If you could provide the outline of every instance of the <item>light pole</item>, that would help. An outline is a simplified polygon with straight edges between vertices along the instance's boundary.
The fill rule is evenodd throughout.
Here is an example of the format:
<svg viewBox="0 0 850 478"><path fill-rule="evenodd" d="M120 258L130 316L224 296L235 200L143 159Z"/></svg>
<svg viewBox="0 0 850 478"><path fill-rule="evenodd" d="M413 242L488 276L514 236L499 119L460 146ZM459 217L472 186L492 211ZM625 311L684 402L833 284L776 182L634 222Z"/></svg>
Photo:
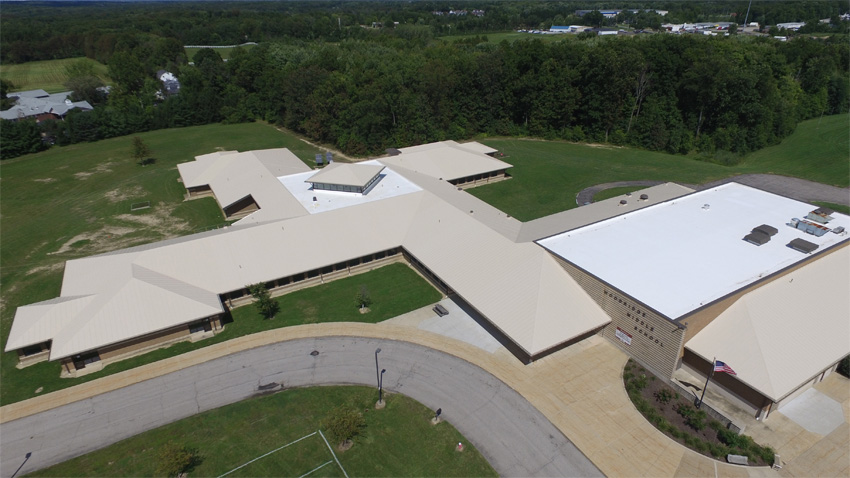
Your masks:
<svg viewBox="0 0 850 478"><path fill-rule="evenodd" d="M382 396L382 379L383 375L386 371L386 369L382 369L380 373L379 380L379 399L378 404L383 403Z"/></svg>
<svg viewBox="0 0 850 478"><path fill-rule="evenodd" d="M378 364L378 353L382 352L381 351L381 348L377 348L375 351L375 355L376 373L376 385L377 383L380 389L379 365Z"/></svg>

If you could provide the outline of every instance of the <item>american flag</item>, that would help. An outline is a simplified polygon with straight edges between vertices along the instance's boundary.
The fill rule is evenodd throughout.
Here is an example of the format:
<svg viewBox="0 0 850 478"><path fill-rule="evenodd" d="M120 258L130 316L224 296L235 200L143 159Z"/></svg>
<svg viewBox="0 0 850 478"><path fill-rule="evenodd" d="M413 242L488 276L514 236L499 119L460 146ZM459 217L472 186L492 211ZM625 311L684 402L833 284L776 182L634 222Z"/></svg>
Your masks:
<svg viewBox="0 0 850 478"><path fill-rule="evenodd" d="M723 372L728 373L732 375L737 375L735 371L730 367L728 365L721 361L715 361L714 367L714 371L717 372Z"/></svg>

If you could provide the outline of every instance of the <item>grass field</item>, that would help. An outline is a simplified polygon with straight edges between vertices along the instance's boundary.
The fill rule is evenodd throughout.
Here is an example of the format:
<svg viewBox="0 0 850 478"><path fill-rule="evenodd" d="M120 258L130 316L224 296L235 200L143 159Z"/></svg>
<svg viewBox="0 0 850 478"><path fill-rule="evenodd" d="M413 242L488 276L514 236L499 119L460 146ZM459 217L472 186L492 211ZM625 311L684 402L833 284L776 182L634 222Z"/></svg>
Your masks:
<svg viewBox="0 0 850 478"><path fill-rule="evenodd" d="M235 48L241 48L245 50L249 50L256 45L247 45L242 46L238 47L218 48L213 49L221 56L221 58L226 60L230 58L232 53ZM193 61L194 55L202 48L185 48L186 56L187 54L188 61Z"/></svg>
<svg viewBox="0 0 850 478"><path fill-rule="evenodd" d="M587 145L562 142L513 139L484 139L480 141L507 154L505 160L514 166L508 170L514 179L468 190L474 195L522 221L527 221L576 207L575 198L578 192L589 186L613 181L644 180L670 181L687 184L698 184L744 173L770 173L797 177L846 188L850 182L850 130L848 126L849 114L826 117L801 123L793 134L780 144L754 153L744 158L741 164L730 167L696 160L690 157L608 146L595 147Z"/></svg>
<svg viewBox="0 0 850 478"><path fill-rule="evenodd" d="M185 189L179 182L176 164L192 160L194 156L217 150L245 150L278 147L287 147L304 160L311 159L318 150L293 137L261 122L236 125L216 125L155 131L138 135L149 145L157 162L143 168L130 158L131 136L49 149L40 153L3 161L0 188L0 293L2 300L0 311L0 343L5 344L17 306L53 298L59 296L64 262L71 259L200 231L224 224L224 219L213 197L183 202ZM10 396L29 397L38 386L30 387L24 378L30 372L15 370L15 353L6 353L0 363L0 403L8 403ZM130 204L142 201L152 201L152 208L130 213ZM16 384L28 389L22 392Z"/></svg>
<svg viewBox="0 0 850 478"><path fill-rule="evenodd" d="M94 60L87 58L64 59L32 62L0 66L0 77L13 83L15 91L23 91L35 89L43 89L49 93L68 91L64 84L68 79L65 70L68 65L81 60L92 64L96 73L106 84L110 84L106 66Z"/></svg>
<svg viewBox="0 0 850 478"><path fill-rule="evenodd" d="M446 421L434 427L430 422L433 412L410 398L396 394L385 394L386 408L379 411L373 409L377 396L376 390L364 387L317 387L287 390L273 395L246 400L204 413L149 431L102 449L37 472L37 476L55 477L86 476L154 476L158 448L170 441L198 450L203 460L188 476L219 476L251 460L305 436L304 440L264 457L228 476L301 476L335 458L319 435L307 436L320 429L322 421L333 407L345 404L362 411L366 424L363 434L355 439L353 447L343 452L333 450L349 476L496 476L495 472L474 447ZM308 476L345 476L335 461ZM464 453L453 451L457 442L465 443Z"/></svg>

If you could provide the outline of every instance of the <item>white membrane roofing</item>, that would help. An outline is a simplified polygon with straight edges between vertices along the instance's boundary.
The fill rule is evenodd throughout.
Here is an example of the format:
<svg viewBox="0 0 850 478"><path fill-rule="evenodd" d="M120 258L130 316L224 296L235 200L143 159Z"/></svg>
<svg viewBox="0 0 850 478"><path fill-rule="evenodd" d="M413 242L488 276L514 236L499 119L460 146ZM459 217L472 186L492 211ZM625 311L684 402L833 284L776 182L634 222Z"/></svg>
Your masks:
<svg viewBox="0 0 850 478"><path fill-rule="evenodd" d="M829 232L819 238L786 225L792 218L804 218L815 206L735 183L728 184L699 192L560 234L537 242L544 247L666 316L671 319L676 319L760 279L805 259L807 255L786 246L792 240L798 238L819 245L817 253L848 239L847 232L840 234ZM773 226L779 231L768 243L758 246L742 240L752 229L763 224ZM850 227L850 217L835 213L828 227Z"/></svg>
<svg viewBox="0 0 850 478"><path fill-rule="evenodd" d="M317 190L313 190L311 184L306 182L315 172L310 172L295 174L278 178L280 182L293 197L311 214L368 203L415 192L422 190L417 185L375 160L358 163L358 165L373 166L373 170L383 168L379 181L364 194L348 192ZM316 201L312 201L315 196Z"/></svg>

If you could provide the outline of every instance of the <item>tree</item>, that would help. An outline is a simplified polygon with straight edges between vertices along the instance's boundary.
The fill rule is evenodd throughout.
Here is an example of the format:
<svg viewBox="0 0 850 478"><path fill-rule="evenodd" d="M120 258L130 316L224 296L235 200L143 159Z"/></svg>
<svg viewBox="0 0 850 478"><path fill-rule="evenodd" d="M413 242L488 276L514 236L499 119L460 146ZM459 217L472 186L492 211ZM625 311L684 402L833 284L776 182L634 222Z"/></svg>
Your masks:
<svg viewBox="0 0 850 478"><path fill-rule="evenodd" d="M362 429L366 426L365 420L360 412L349 406L340 406L333 409L324 421L323 426L328 432L333 440L342 448L349 444L352 439L361 433Z"/></svg>
<svg viewBox="0 0 850 478"><path fill-rule="evenodd" d="M584 22L591 26L597 27L601 26L605 19L604 15L598 10L594 10L587 13L582 17Z"/></svg>
<svg viewBox="0 0 850 478"><path fill-rule="evenodd" d="M361 285L359 290L355 297L356 305L361 309L368 308L372 304L372 300L369 291L365 285Z"/></svg>
<svg viewBox="0 0 850 478"><path fill-rule="evenodd" d="M14 89L14 85L11 81L4 79L0 79L0 110L6 110L10 108L14 105L14 102L9 99L7 95L10 90Z"/></svg>
<svg viewBox="0 0 850 478"><path fill-rule="evenodd" d="M0 120L3 123L0 126L0 159L5 160L23 155L40 151L47 148L41 140L41 132L38 126L34 120L22 120L16 121Z"/></svg>
<svg viewBox="0 0 850 478"><path fill-rule="evenodd" d="M161 476L172 477L176 477L185 472L189 471L200 463L202 459L197 450L178 445L172 442L168 442L159 451L157 455L157 465L156 474Z"/></svg>
<svg viewBox="0 0 850 478"><path fill-rule="evenodd" d="M256 283L258 284L248 285L247 287L251 295L256 300L255 305L257 309L264 318L269 319L273 318L279 310L279 305L276 301L272 299L268 290L264 283Z"/></svg>
<svg viewBox="0 0 850 478"><path fill-rule="evenodd" d="M156 161L151 156L152 152L145 142L139 136L134 136L132 142L132 157L139 165L144 166L151 164Z"/></svg>

